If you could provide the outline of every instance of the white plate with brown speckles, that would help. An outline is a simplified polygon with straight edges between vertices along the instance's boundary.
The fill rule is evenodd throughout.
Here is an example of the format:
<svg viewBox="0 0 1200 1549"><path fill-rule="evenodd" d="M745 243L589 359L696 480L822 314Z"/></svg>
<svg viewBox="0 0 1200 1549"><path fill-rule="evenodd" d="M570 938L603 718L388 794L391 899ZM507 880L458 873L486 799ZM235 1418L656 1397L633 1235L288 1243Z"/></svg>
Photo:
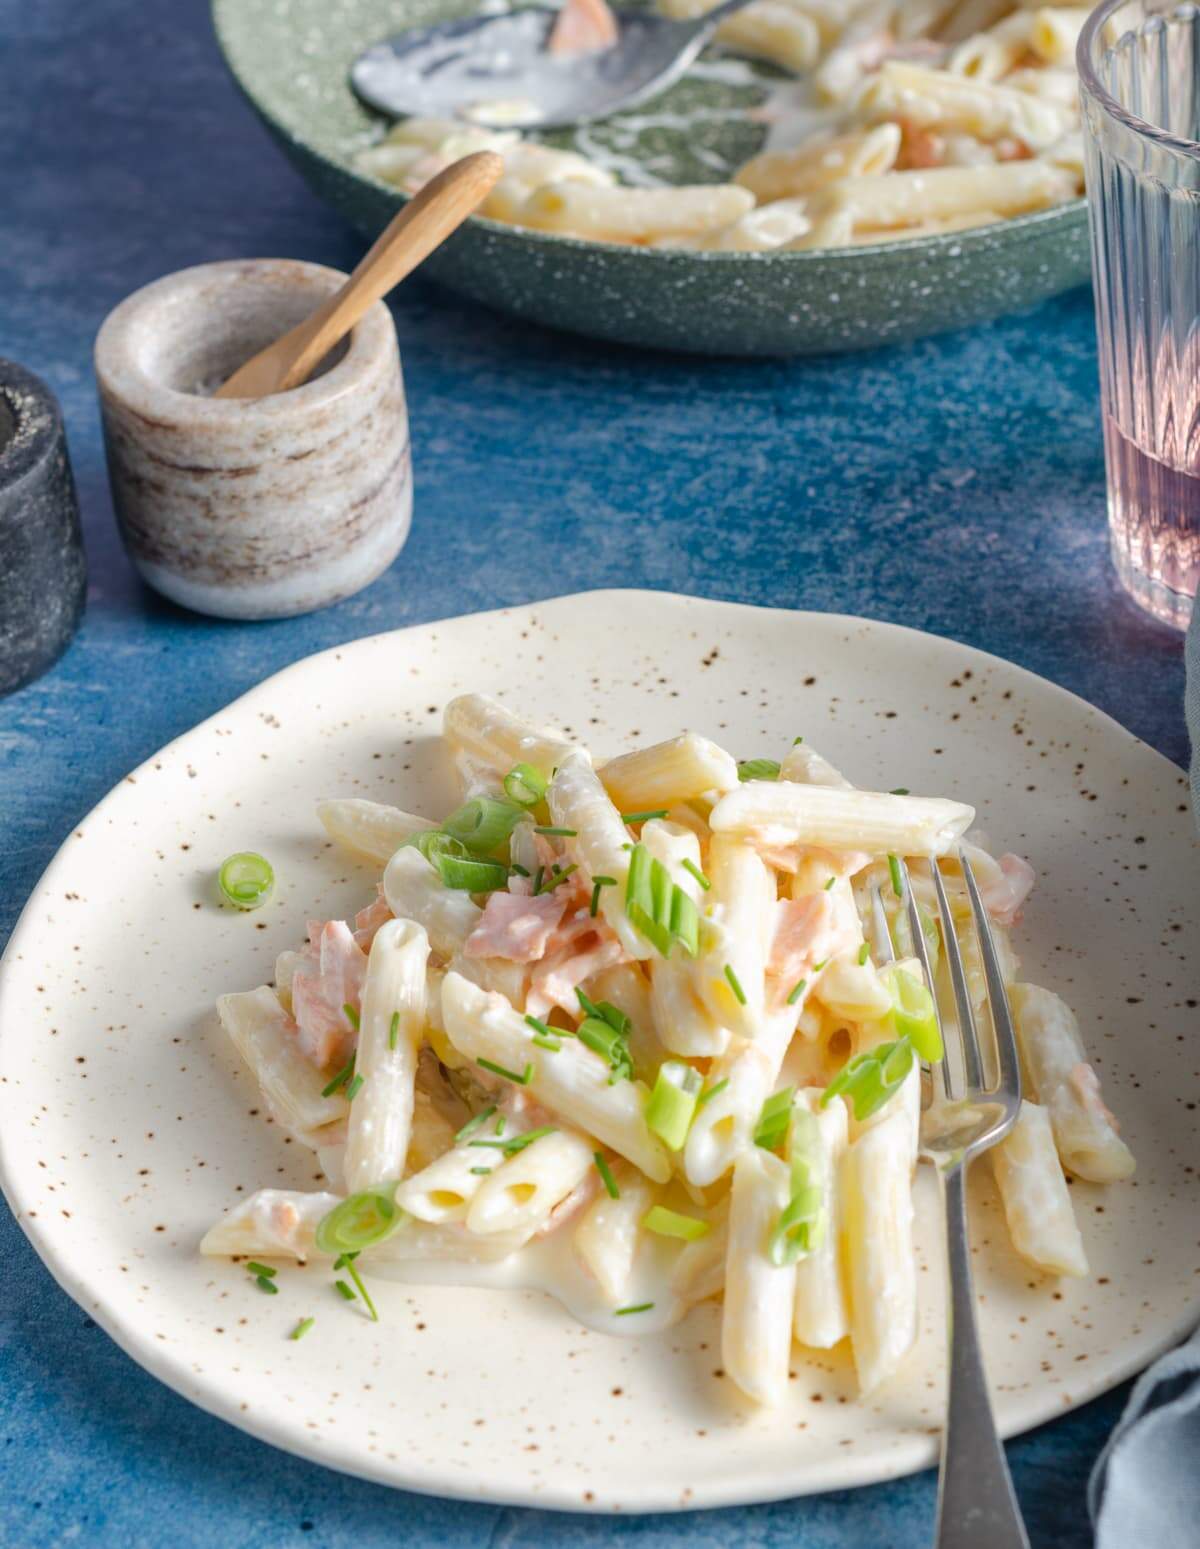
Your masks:
<svg viewBox="0 0 1200 1549"><path fill-rule="evenodd" d="M1008 1435L1052 1418L1137 1370L1194 1322L1200 1257L1194 1223L1195 965L1200 959L1196 854L1180 771L1093 708L1042 679L964 646L878 622L756 609L662 594L600 592L376 636L294 664L163 750L117 787L67 840L28 904L0 968L0 1176L13 1211L59 1282L139 1363L191 1400L267 1441L328 1465L412 1490L569 1510L656 1510L758 1501L891 1478L934 1462L944 1389L942 1266L936 1187L924 1168L917 1179L922 1309L920 1340L902 1375L862 1403L847 1359L796 1356L790 1401L777 1413L751 1412L720 1375L716 1319L710 1303L666 1335L623 1340L585 1331L540 1294L377 1283L378 1326L337 1299L323 1270L281 1268L278 1297L264 1297L241 1267L197 1257L202 1231L244 1192L265 1185L312 1186L314 1161L255 1115L257 1092L216 1023L214 996L263 982L309 916L336 917L364 903L376 879L327 845L312 810L324 794L360 794L437 814L452 800L435 736L446 699L475 688L565 724L604 753L690 726L744 755L766 753L803 731L860 784L942 793L974 802L995 841L1031 855L1042 877L1017 942L1028 975L1064 992L1074 1005L1140 1168L1133 1184L1072 1190L1094 1274L1082 1283L1038 1279L1010 1251L986 1165L974 1169L974 1256L987 1361L1002 1430ZM279 881L269 906L250 916L217 907L211 880L224 855L250 846L272 857ZM300 1315L318 1320L302 1343L285 1337Z"/></svg>

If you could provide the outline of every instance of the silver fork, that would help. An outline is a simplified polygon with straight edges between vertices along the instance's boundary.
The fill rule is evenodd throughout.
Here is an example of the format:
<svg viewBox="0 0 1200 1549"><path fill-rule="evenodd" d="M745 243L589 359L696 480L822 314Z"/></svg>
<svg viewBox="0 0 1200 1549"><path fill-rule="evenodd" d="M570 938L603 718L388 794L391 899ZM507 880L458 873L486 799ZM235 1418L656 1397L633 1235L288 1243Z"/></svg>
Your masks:
<svg viewBox="0 0 1200 1549"><path fill-rule="evenodd" d="M994 1034L996 1077L994 1084L985 1075L978 1027L945 888L936 861L929 864L942 924L941 935L954 996L962 1067L962 1084L947 1057L950 1047L948 1020L937 1007L945 1052L929 1081L921 1119L921 1155L936 1166L942 1184L949 1259L949 1372L947 1417L942 1436L935 1549L1030 1549L1028 1539L993 1416L985 1378L974 1306L965 1193L967 1163L1006 1137L1017 1117L1021 1100L1021 1080L1011 1013L987 916L972 870L961 851L960 860L980 945ZM935 985L921 921L906 865L900 862L902 897L915 949L930 987ZM878 885L872 893L877 954L885 962L895 955Z"/></svg>

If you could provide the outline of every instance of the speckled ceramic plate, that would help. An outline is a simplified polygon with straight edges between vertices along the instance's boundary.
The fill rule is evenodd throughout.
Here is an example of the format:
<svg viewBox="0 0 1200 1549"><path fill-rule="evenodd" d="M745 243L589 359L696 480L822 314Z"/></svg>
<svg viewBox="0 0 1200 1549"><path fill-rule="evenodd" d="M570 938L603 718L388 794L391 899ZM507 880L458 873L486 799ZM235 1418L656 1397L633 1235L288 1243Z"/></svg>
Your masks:
<svg viewBox="0 0 1200 1549"><path fill-rule="evenodd" d="M621 343L701 353L774 356L860 349L969 324L1032 304L1088 279L1087 211L1081 202L963 233L849 251L775 254L683 253L588 242L474 219L428 261L430 271L453 289L518 317ZM234 76L286 154L319 195L373 238L405 200L396 189L354 169L354 153L380 134L384 122L359 102L348 84L348 67L363 47L407 26L474 13L480 0L212 0L218 37ZM712 49L682 82L653 101L587 131L586 142L568 133L548 136L551 143L587 150L597 144L673 182L719 182L758 149L762 134L743 114L765 96L765 85L738 84Z"/></svg>
<svg viewBox="0 0 1200 1549"><path fill-rule="evenodd" d="M721 1374L716 1310L705 1305L670 1334L628 1341L587 1332L540 1294L376 1284L382 1324L373 1326L335 1296L326 1270L280 1269L278 1297L262 1296L241 1267L197 1257L201 1233L232 1202L260 1185L317 1186L314 1160L264 1122L256 1089L216 1023L215 994L260 983L309 917L341 916L370 897L376 876L330 848L312 814L317 797L355 793L439 813L451 800L436 734L449 697L476 688L561 720L603 752L690 726L745 754L771 752L802 731L865 786L903 786L970 799L996 841L1032 855L1042 876L1018 944L1029 974L1070 996L1140 1165L1133 1185L1073 1188L1094 1277L1060 1285L1031 1273L1011 1252L985 1165L975 1169L975 1241L982 1323L1000 1423L1009 1434L1054 1417L1134 1371L1185 1331L1197 1305L1195 967L1200 958L1196 855L1180 771L1086 704L1030 674L960 645L879 623L628 592L597 593L381 635L296 663L165 749L122 782L67 840L28 905L0 969L0 1175L14 1212L62 1286L140 1363L193 1401L269 1441L332 1466L424 1492L575 1509L656 1510L762 1500L879 1480L933 1463L943 1400L943 1300L936 1185L923 1167L917 1180L923 1316L919 1344L901 1376L868 1402L858 1401L847 1358L796 1359L790 1401L779 1413L751 1413ZM272 857L280 882L270 905L252 916L218 908L211 887L220 859L250 846ZM304 1314L317 1322L300 1344L285 1336Z"/></svg>

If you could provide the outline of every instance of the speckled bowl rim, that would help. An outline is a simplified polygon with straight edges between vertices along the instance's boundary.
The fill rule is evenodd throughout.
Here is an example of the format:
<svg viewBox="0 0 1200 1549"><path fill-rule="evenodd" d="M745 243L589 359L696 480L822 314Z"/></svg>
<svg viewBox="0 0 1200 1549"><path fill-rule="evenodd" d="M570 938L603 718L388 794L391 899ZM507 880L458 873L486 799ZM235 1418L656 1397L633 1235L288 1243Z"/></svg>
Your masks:
<svg viewBox="0 0 1200 1549"><path fill-rule="evenodd" d="M13 490L33 475L62 439L62 420L58 403L47 384L33 372L8 357L0 356L0 395L13 418L14 430L10 439L0 444L0 493ZM29 416L11 396L13 390L35 399L45 417Z"/></svg>
<svg viewBox="0 0 1200 1549"><path fill-rule="evenodd" d="M16 1219L58 1284L144 1369L205 1411L266 1442L319 1465L415 1493L468 1501L584 1514L627 1515L631 1509L670 1512L749 1505L822 1492L781 1482L779 1489L748 1491L734 1483L694 1506L676 1501L628 1508L581 1504L576 1496L535 1495L519 1488L491 1488L482 1497L445 1480L397 1479L395 1471L371 1456L327 1451L317 1455L270 1416L250 1419L214 1379L197 1381L186 1362L169 1354L133 1320L120 1321L97 1299L77 1256L58 1251L39 1219L31 1221L20 1206L18 1175L10 1160L18 1149L17 1137L0 1126L0 1189ZM1136 744L1141 741L1115 719L1070 690L1008 660L961 641L889 621L832 612L781 609L643 588L598 588L523 604L525 610L603 600L618 617L626 600L651 597L689 604L708 604L732 615L787 615L799 625L818 618L827 626L843 626L966 653L972 666L993 666L1036 693L1065 701L1106 735ZM344 643L300 659L266 678L144 760L72 828L27 900L0 962L0 1022L3 1026L7 984L3 969L10 956L19 958L34 927L34 914L58 883L59 870L67 865L75 831L95 825L162 756L199 732L216 726L235 709L281 688L319 659L343 657L350 647L375 643L466 619L503 618L523 609L515 606L432 620ZM1195 1326L1199 1309L1192 1303L1184 1314L1165 1323L1134 1353L1119 1355L1099 1378L1086 1377L1063 1406L1002 1428L1006 1439L1050 1422L1113 1388L1181 1341ZM827 1489L857 1488L918 1472L936 1461L936 1440L928 1437L927 1455L914 1465L882 1473L863 1458L848 1459ZM1182 775L1180 767L1144 743L1145 754Z"/></svg>
<svg viewBox="0 0 1200 1549"><path fill-rule="evenodd" d="M349 347L341 360L326 373L298 387L260 399L218 399L179 391L147 374L129 344L128 330L146 306L172 293L188 278L257 269L290 273L307 281L327 282L329 295L345 282L347 274L332 267L297 259L248 258L216 260L171 272L131 293L108 314L98 331L94 349L95 374L102 394L131 408L137 413L175 425L201 423L218 431L232 425L244 426L249 416L275 424L308 417L356 390L365 375L394 359L402 370L394 322L384 301L374 302L351 332Z"/></svg>
<svg viewBox="0 0 1200 1549"><path fill-rule="evenodd" d="M903 265L922 255L939 255L952 249L968 254L974 247L995 249L997 239L1022 244L1026 234L1046 226L1077 221L1086 210L1087 199L1082 197L1042 210L962 231L840 248L815 249L796 252L762 252L692 251L604 241L536 230L476 215L467 223L492 233L517 237L552 254L564 250L636 253L662 265L685 269L696 263L794 265L834 260L851 266L860 259L880 265ZM337 159L273 114L245 83L233 43L222 21L226 9L232 10L238 0L211 0L214 29L219 49L242 95L279 136L301 147L310 156L340 176L347 176L391 196L400 208L412 197L392 184L354 167L348 160Z"/></svg>

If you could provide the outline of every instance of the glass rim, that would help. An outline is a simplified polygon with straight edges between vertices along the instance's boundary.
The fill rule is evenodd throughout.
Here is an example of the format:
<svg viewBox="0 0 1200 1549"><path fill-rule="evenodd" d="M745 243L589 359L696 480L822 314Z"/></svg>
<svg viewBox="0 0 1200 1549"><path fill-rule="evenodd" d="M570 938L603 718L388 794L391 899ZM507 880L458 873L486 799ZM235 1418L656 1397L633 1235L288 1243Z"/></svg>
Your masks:
<svg viewBox="0 0 1200 1549"><path fill-rule="evenodd" d="M1081 87L1110 117L1134 133L1195 161L1200 161L1200 142L1183 137L1143 119L1119 102L1101 81L1092 63L1092 47L1101 29L1129 0L1104 0L1089 16L1081 29L1076 48L1076 65ZM1200 21L1200 7L1193 5L1192 9ZM1158 13L1165 18L1170 12Z"/></svg>

